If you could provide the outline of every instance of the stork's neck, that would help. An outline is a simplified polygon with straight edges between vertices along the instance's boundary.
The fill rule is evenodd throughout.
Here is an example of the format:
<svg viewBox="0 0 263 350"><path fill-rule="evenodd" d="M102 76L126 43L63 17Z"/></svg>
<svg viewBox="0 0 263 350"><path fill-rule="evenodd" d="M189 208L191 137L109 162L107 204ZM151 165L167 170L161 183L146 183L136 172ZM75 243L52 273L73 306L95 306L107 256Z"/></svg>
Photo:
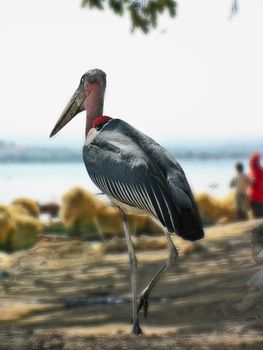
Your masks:
<svg viewBox="0 0 263 350"><path fill-rule="evenodd" d="M98 117L103 115L104 97L104 90L103 90L97 85L95 85L92 89L88 99L88 102L86 106L85 106L87 111L86 124L86 136L91 128L92 128L93 121Z"/></svg>

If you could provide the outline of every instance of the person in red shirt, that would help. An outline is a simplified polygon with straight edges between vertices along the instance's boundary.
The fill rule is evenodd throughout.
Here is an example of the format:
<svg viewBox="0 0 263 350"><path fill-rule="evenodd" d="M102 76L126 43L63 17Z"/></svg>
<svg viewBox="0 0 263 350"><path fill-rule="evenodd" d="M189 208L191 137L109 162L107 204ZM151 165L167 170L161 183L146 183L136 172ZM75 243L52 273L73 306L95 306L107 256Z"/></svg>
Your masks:
<svg viewBox="0 0 263 350"><path fill-rule="evenodd" d="M252 180L248 190L248 196L250 203L253 215L256 218L263 217L263 167L260 166L260 157L259 153L255 152L257 153L252 154L249 160L249 165L250 169L249 174L250 179Z"/></svg>

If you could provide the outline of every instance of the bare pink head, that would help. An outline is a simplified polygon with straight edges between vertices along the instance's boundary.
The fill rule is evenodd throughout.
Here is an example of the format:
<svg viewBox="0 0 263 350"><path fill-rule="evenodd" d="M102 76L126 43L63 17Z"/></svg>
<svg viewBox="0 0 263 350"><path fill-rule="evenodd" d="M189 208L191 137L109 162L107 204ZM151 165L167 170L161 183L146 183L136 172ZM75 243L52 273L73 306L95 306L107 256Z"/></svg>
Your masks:
<svg viewBox="0 0 263 350"><path fill-rule="evenodd" d="M79 113L86 110L86 135L92 126L92 121L99 116L103 114L104 95L106 87L106 74L102 70L98 69L92 69L83 75L81 79L80 84L62 113L51 133L50 138L54 135L60 130L72 119Z"/></svg>

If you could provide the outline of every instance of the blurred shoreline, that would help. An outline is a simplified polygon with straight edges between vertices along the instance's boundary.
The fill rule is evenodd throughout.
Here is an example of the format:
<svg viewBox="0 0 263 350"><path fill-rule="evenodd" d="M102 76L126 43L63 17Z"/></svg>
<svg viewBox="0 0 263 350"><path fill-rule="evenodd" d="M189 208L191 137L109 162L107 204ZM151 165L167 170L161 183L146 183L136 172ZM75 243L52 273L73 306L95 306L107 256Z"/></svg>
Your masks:
<svg viewBox="0 0 263 350"><path fill-rule="evenodd" d="M224 141L218 142L210 140L203 140L202 142L192 141L181 143L176 142L164 145L175 158L181 160L200 160L204 161L209 160L214 160L231 159L234 161L240 159L248 158L250 154L256 150L263 153L263 142L260 140L242 140ZM82 147L75 148L73 147L50 147L38 145L32 146L19 145L19 144L12 142L0 140L0 163L44 163L59 162L63 163L70 162L82 162Z"/></svg>
<svg viewBox="0 0 263 350"><path fill-rule="evenodd" d="M29 197L41 202L53 201L60 202L63 194L72 187L80 186L89 190L95 194L100 192L88 177L82 159L82 147L75 148L71 145L67 147L48 147L40 145L21 145L13 142L0 140L0 203L6 204L19 197ZM237 161L243 162L246 171L249 155L256 149L263 153L263 142L257 139L253 140L213 140L205 139L201 141L194 140L176 141L165 146L180 163L195 194L206 193L219 198L225 197L230 192L229 183L235 172L234 165Z"/></svg>
<svg viewBox="0 0 263 350"><path fill-rule="evenodd" d="M11 163L4 163L0 164L0 203L6 204L15 199L21 197L29 197L41 202L53 201L60 202L63 194L71 188L78 186L85 188L95 194L100 192L90 179L87 173L83 162L42 162L24 163L15 162ZM224 197L230 192L229 183L234 174L234 162L232 159L206 160L180 160L179 161L185 172L194 193L206 192L215 197ZM246 165L247 159L241 159Z"/></svg>

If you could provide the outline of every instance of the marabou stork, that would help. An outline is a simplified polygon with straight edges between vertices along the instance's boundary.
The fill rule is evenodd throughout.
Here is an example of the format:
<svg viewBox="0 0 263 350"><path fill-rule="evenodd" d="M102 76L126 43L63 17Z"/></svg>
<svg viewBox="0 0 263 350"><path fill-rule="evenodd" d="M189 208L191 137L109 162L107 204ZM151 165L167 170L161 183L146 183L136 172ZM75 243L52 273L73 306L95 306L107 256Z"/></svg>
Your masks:
<svg viewBox="0 0 263 350"><path fill-rule="evenodd" d="M129 256L133 302L133 310L132 317L133 327L132 332L137 335L142 333L139 323L138 313L142 308L145 316L147 315L149 295L152 289L174 259L179 255L169 234L176 233L184 239L194 241L202 238L204 233L198 210L184 172L179 164L168 152L152 139L120 119L114 119L103 115L103 107L106 84L106 75L102 70L94 69L84 74L76 91L57 122L50 135L52 137L80 112L86 110L86 138L83 150L83 156L86 169L91 179L101 191L108 195L110 199L120 210ZM126 215L126 211L134 211L149 214L163 226L169 249L169 256L165 263L143 290L137 305L136 272L137 262L128 226Z"/></svg>

